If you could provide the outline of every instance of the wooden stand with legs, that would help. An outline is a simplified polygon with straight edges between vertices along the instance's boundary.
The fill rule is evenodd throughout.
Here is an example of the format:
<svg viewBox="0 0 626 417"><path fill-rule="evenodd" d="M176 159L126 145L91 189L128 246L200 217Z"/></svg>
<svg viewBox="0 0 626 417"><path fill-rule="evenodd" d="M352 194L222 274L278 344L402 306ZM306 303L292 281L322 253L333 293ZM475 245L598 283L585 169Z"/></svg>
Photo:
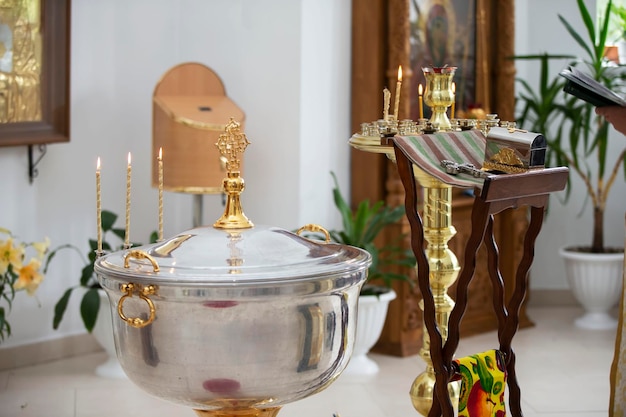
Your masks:
<svg viewBox="0 0 626 417"><path fill-rule="evenodd" d="M456 303L450 315L447 338L444 342L436 322L435 305L429 283L429 263L424 250L424 232L421 218L417 210L418 188L413 169L413 163L400 146L393 140L398 172L406 193L405 208L411 231L411 246L417 260L418 283L424 298L424 322L430 338L430 352L436 377L433 404L427 417L454 417L454 410L448 394L447 385L454 375L453 357L459 343L460 335L459 326L467 305L468 297L468 286L475 272L477 252L483 241L487 247L489 273L493 289L493 304L498 320L499 351L504 352L508 377L510 414L514 417L522 417L520 391L515 372L515 356L511 343L519 325L519 310L527 292L528 274L534 255L534 244L542 225L545 207L550 193L563 190L568 179L568 169L563 167L532 170L521 174L490 175L485 180L482 189L477 189L472 211L472 229L465 247L464 262L457 284ZM504 284L499 269L498 250L493 235L493 215L506 209L530 206L530 222L525 234L523 256L518 266L513 294L505 306Z"/></svg>

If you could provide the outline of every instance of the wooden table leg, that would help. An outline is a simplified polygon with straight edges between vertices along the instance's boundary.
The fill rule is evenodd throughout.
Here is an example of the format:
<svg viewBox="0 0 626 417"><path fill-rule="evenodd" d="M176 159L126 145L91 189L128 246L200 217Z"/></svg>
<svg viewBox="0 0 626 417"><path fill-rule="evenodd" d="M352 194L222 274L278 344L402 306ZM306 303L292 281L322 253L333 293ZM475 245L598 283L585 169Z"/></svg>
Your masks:
<svg viewBox="0 0 626 417"><path fill-rule="evenodd" d="M499 322L498 337L501 351L505 354L509 391L509 408L513 417L522 417L520 391L515 370L515 355L510 345L519 325L519 312L528 288L528 273L534 257L534 245L542 225L544 210L550 192L562 190L566 183L568 172L566 168L559 168L531 171L518 175L489 176L475 198L472 210L472 229L465 248L463 268L457 282L455 305L449 316L448 332L445 344L437 324L435 306L429 280L429 263L424 250L424 230L421 218L417 210L417 186L412 164L407 155L394 143L397 166L406 194L405 203L406 214L411 227L411 247L417 261L418 283L423 296L424 310L424 323L430 339L430 353L435 376L433 402L428 417L454 417L454 412L448 393L448 384L457 368L451 362L460 340L460 324L468 303L468 287L475 273L477 252L484 240L488 250L488 268L494 291L493 302ZM505 209L524 205L531 207L531 218L524 240L524 253L516 271L515 289L505 308L505 298L504 285L498 264L499 255L493 235L493 215Z"/></svg>

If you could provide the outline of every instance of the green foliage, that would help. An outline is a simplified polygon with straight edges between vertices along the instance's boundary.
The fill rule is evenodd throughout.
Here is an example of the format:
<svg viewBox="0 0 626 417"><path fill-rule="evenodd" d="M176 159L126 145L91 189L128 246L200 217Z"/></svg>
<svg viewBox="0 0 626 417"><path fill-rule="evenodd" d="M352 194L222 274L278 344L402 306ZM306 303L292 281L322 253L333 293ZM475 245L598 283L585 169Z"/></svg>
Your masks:
<svg viewBox="0 0 626 417"><path fill-rule="evenodd" d="M549 80L549 61L556 59L571 59L570 65L583 66L581 70L610 89L617 90L623 85L624 76L622 67L610 67L604 55L608 31L609 14L612 9L612 1L610 0L606 11L596 26L592 17L583 0L577 0L580 17L586 29L583 33L578 33L562 15L557 16L569 34L583 50L587 56L582 59L576 59L569 55L555 55L543 54L512 57L515 59L534 60L539 61L540 80L537 92L525 80L517 79L522 88L517 98L521 110L517 119L521 127L532 131L544 133L548 142L547 166L567 166L585 182L586 191L593 205L593 234L590 248L591 252L604 252L604 210L611 187L621 166L626 164L626 155L623 150L617 157L614 165L608 165L608 142L609 124L602 118L596 116L594 106L562 92L566 80L559 76ZM590 158L595 160L595 170L588 162ZM572 190L568 187L566 198Z"/></svg>
<svg viewBox="0 0 626 417"><path fill-rule="evenodd" d="M338 243L353 246L364 249L372 255L372 263L368 272L368 283L375 280L382 280L386 287L391 287L393 280L409 281L406 275L387 271L387 267L395 266L414 267L416 262L412 253L409 249L402 249L402 240L404 236L400 235L393 241L381 247L376 244L375 239L387 226L397 223L404 215L404 207L400 206L393 208L386 206L382 200L372 204L368 201L362 201L353 212L341 193L335 174L331 172L335 185L333 192L334 203L341 216L343 229L329 231L332 240ZM362 290L362 294L370 289L369 285Z"/></svg>
<svg viewBox="0 0 626 417"><path fill-rule="evenodd" d="M18 277L16 273L13 270L11 265L9 265L6 273L0 276L0 300L4 300L7 304L7 308L0 306L0 342L1 342L11 335L11 327L7 317L12 307L12 302L15 297L15 292L14 285Z"/></svg>
<svg viewBox="0 0 626 417"><path fill-rule="evenodd" d="M526 80L518 78L517 80L521 85L521 90L518 99L522 104L521 112L517 118L518 122L528 129L535 132L547 132L550 126L562 119L563 115L564 106L560 105L557 99L562 93L565 83L565 79L560 76L549 80L549 64L550 60L571 60L575 58L573 55L552 55L546 53L538 55L533 55L515 56L514 59L521 60L538 60L540 65L540 77L538 91L535 91ZM560 125L558 135L562 133L563 127Z"/></svg>
<svg viewBox="0 0 626 417"><path fill-rule="evenodd" d="M49 254L44 270L46 271L51 261L60 250L70 249L76 252L85 260L85 264L81 270L78 284L67 289L62 296L57 302L54 309L53 328L57 330L64 316L73 291L77 289L81 288L85 291L82 297L80 305L80 312L83 323L87 331L90 333L95 325L100 305L100 299L97 290L101 288L94 272L94 263L96 259L97 244L97 240L93 239L88 239L89 250L84 256L78 248L73 245L68 244L60 246ZM108 252L122 249L126 231L122 228L115 228L114 225L118 217L114 212L103 210L101 214L102 222L102 232L103 236L102 247L103 251ZM109 243L106 239L110 234L114 236L121 242L115 246ZM151 243L156 242L157 235L155 231L151 235ZM133 246L138 246L142 243L133 243Z"/></svg>
<svg viewBox="0 0 626 417"><path fill-rule="evenodd" d="M616 18L617 22L616 22L621 40L626 40L626 7L622 6L623 5L612 4L609 10L610 10L612 16Z"/></svg>

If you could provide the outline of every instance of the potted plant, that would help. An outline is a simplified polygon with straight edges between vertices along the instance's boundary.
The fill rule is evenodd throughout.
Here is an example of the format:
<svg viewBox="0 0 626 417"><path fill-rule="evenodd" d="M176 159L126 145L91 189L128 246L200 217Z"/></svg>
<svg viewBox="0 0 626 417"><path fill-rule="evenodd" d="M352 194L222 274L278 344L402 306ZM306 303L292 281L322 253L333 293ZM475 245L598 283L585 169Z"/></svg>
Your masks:
<svg viewBox="0 0 626 417"><path fill-rule="evenodd" d="M567 166L583 181L587 195L593 206L592 238L589 243L563 248L560 252L566 263L566 274L574 295L587 311L586 315L577 320L578 325L589 328L605 328L616 324L606 312L619 300L621 281L621 267L623 260L623 248L607 248L604 241L605 209L609 194L626 160L626 147L616 154L611 155L607 152L609 137L609 126L605 119L596 116L594 106L572 96L563 95L562 101L556 100L565 83L559 78L548 82L548 60L556 56L538 55L513 58L520 59L539 59L541 74L538 93L533 91L527 83L523 82L518 101L521 105L521 115L518 119L522 127L545 133L548 143L548 165ZM610 89L615 90L622 81L619 67L609 66L604 55L607 37L609 15L612 5L610 0L606 11L596 27L583 0L577 0L580 15L586 29L586 39L577 32L566 19L559 15L559 19L567 31L583 49L588 56L584 59L571 64L583 66L582 70ZM574 263L579 266L582 262L588 271L591 265L601 266L602 270L593 272L587 277L575 271Z"/></svg>
<svg viewBox="0 0 626 417"><path fill-rule="evenodd" d="M84 263L78 284L68 288L57 302L55 306L53 321L53 328L57 330L64 317L71 296L75 290L83 290L80 306L80 314L86 330L92 334L108 354L108 360L96 368L96 373L101 376L117 378L124 377L125 375L117 360L113 338L113 334L110 311L108 307L108 299L105 292L101 287L94 273L94 263L96 259L97 241L93 239L88 239L89 250L84 256L79 248L70 244L60 246L49 254L44 271L45 273L51 261L60 250L71 249L84 259ZM102 244L103 252L122 249L125 236L125 230L121 228L115 228L114 225L118 217L115 213L104 209L101 214L103 239ZM111 234L117 237L121 243L115 246L108 242L107 237ZM152 232L151 237L151 243L156 241L156 232ZM134 243L134 247L142 244ZM100 308L103 304L107 308Z"/></svg>
<svg viewBox="0 0 626 417"><path fill-rule="evenodd" d="M414 267L416 262L411 250L402 247L403 235L398 236L389 243L382 246L376 241L380 234L388 226L397 223L404 215L404 206L393 207L385 206L384 200L372 204L366 200L361 202L353 212L342 195L335 174L331 173L335 184L333 195L335 205L341 216L343 229L329 231L331 239L337 243L354 246L367 250L372 257L372 263L368 271L368 278L361 291L359 301L356 339L353 353L349 364L344 373L351 374L372 374L378 371L378 365L366 356L369 351L379 339L385 322L389 302L396 298L396 294L391 287L394 281L409 281L408 276L391 271L394 266Z"/></svg>

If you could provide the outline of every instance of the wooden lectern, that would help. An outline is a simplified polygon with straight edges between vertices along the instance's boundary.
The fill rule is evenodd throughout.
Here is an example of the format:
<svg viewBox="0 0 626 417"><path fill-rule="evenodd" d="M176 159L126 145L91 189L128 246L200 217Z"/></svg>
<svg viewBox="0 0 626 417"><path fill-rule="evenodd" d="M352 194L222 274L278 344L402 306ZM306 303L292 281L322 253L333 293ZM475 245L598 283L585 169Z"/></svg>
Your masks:
<svg viewBox="0 0 626 417"><path fill-rule="evenodd" d="M448 384L456 374L453 357L458 346L460 337L460 323L468 303L468 287L475 273L477 252L483 241L488 251L488 268L493 291L493 305L498 321L498 349L504 354L508 376L510 413L514 417L521 417L521 395L515 372L515 354L511 345L520 321L519 312L527 291L529 270L534 256L534 244L542 225L545 207L550 193L563 190L568 179L568 169L563 167L530 170L524 173L515 174L487 175L481 187L476 187L471 219L471 232L465 247L464 262L457 283L455 303L448 322L446 339L437 322L434 299L429 283L429 262L425 254L424 229L420 215L417 210L418 190L414 170L416 162L411 153L396 137L390 141L393 145L399 174L406 193L405 207L411 230L411 246L417 260L418 282L424 304L424 323L430 339L430 354L436 380L433 390L433 401L428 417L452 417L454 412L448 391ZM493 236L493 216L504 209L530 206L530 221L524 237L524 252L518 267L511 299L506 302L504 283L499 268L498 250Z"/></svg>

